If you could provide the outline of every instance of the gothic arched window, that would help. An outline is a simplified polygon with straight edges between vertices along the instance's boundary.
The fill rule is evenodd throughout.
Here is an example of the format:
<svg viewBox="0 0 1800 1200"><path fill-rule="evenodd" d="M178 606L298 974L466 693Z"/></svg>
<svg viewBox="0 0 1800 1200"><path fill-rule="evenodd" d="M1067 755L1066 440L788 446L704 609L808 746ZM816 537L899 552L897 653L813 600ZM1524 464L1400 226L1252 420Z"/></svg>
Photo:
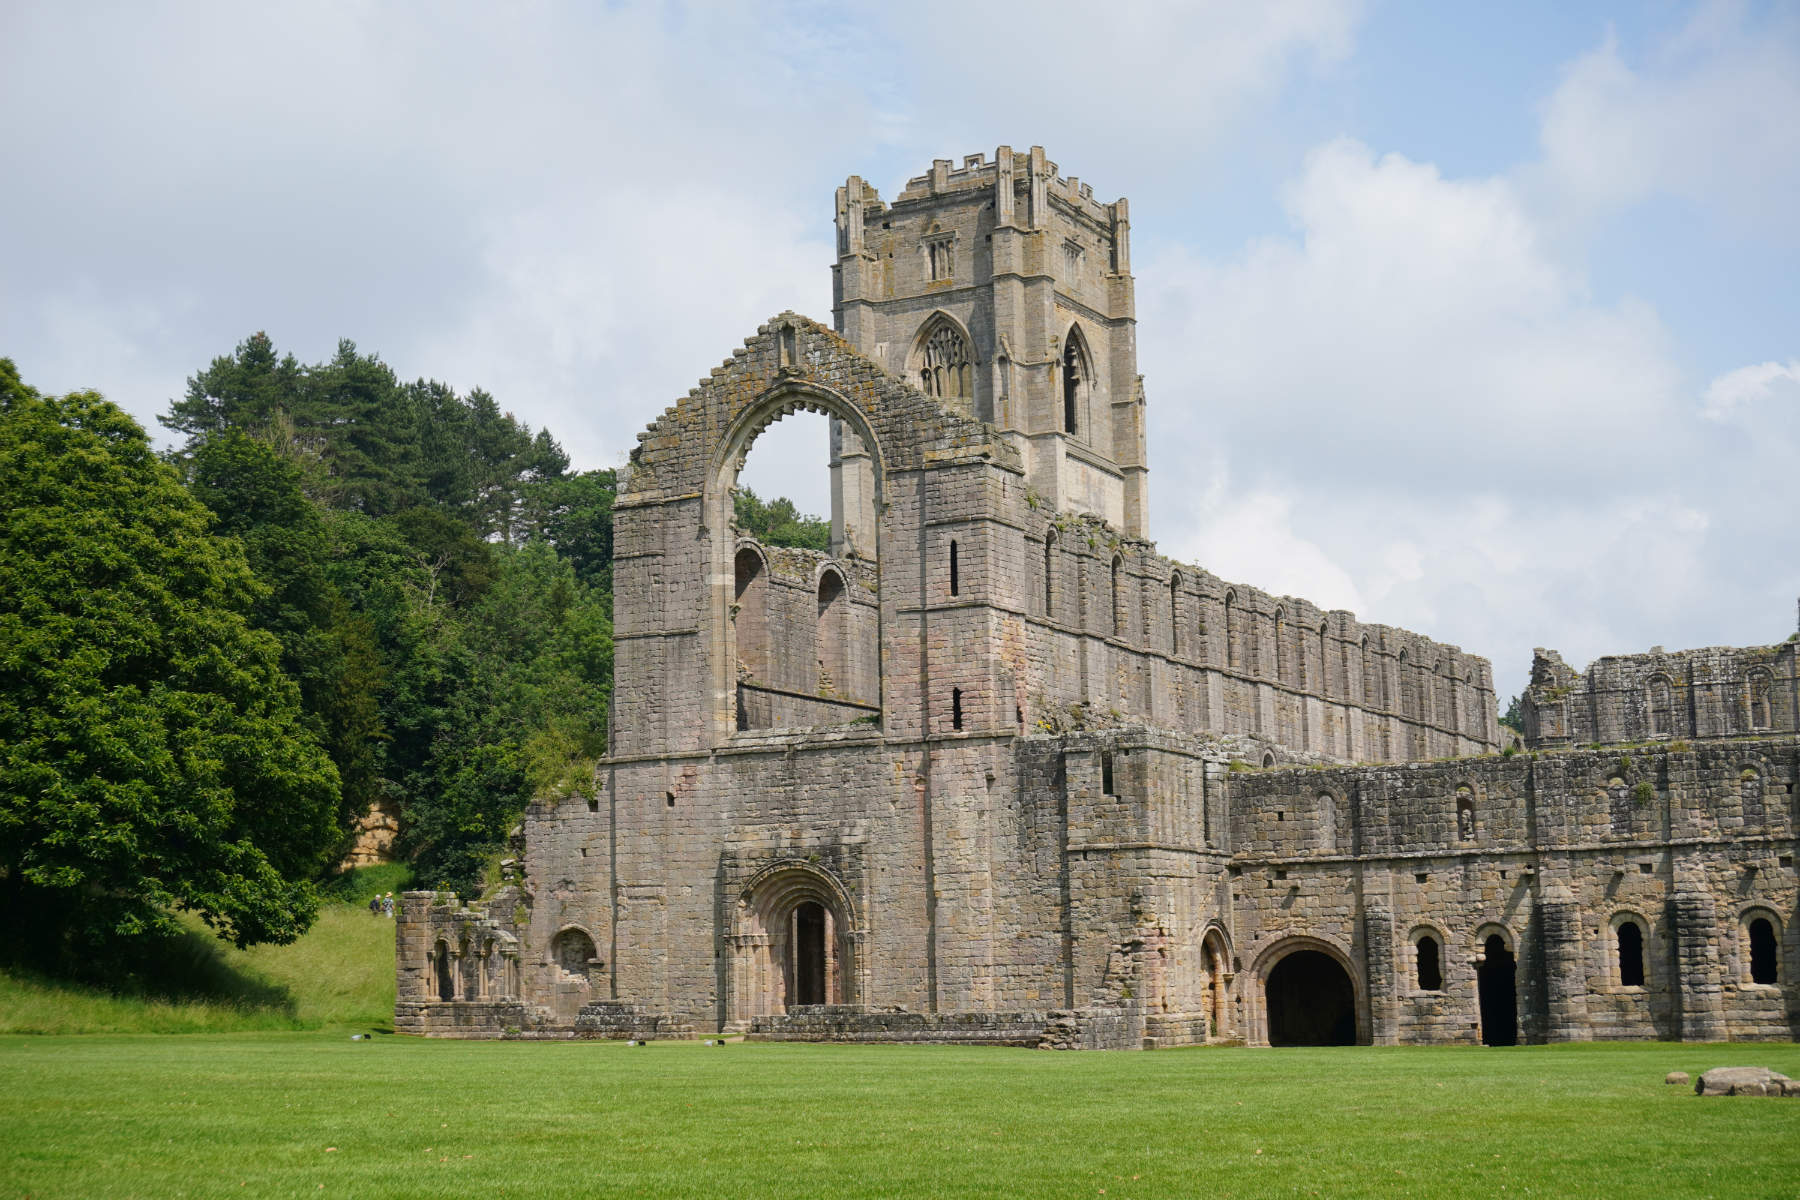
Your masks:
<svg viewBox="0 0 1800 1200"><path fill-rule="evenodd" d="M1072 329L1065 340L1062 363L1063 377L1063 431L1070 434L1078 433L1084 406L1090 384L1090 373L1087 358L1077 333Z"/></svg>
<svg viewBox="0 0 1800 1200"><path fill-rule="evenodd" d="M924 337L919 370L920 389L927 394L942 399L972 397L972 357L968 340L958 328L947 319L940 318Z"/></svg>

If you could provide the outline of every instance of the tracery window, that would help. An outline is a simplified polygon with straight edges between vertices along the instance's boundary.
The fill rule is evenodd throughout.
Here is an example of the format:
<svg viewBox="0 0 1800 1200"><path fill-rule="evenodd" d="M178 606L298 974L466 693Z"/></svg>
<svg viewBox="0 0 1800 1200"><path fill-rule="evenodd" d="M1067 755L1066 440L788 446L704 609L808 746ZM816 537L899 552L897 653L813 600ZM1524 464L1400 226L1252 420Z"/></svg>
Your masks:
<svg viewBox="0 0 1800 1200"><path fill-rule="evenodd" d="M941 321L925 340L919 387L928 395L941 398L968 397L973 395L971 357L968 341L958 329L947 321Z"/></svg>

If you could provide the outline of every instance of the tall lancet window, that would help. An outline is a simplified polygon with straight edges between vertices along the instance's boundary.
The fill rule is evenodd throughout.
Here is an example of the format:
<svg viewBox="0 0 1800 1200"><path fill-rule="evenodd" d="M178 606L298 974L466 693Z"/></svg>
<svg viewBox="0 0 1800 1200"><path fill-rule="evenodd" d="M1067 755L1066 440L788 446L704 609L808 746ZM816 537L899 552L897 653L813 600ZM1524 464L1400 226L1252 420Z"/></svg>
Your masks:
<svg viewBox="0 0 1800 1200"><path fill-rule="evenodd" d="M1077 335L1072 329L1065 341L1062 366L1063 374L1063 431L1070 434L1078 434L1090 382L1089 366Z"/></svg>

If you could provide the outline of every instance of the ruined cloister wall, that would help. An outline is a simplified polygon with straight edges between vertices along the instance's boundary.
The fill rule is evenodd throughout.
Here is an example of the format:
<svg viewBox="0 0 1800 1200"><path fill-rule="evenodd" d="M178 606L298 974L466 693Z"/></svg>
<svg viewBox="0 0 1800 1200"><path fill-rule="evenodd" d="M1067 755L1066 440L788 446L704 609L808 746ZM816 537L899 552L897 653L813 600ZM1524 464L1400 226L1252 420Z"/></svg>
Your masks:
<svg viewBox="0 0 1800 1200"><path fill-rule="evenodd" d="M1260 983L1283 950L1300 940L1325 943L1353 974L1361 1001L1362 1037L1377 1042L1478 1041L1482 1037L1476 973L1488 936L1498 933L1517 959L1517 1015L1522 1040L1789 1038L1800 1032L1800 930L1796 930L1795 794L1800 758L1792 738L1688 749L1607 750L1388 767L1231 774L1228 779L1236 844L1229 915L1234 948L1248 976L1237 995L1245 1035L1254 1042L1268 1036ZM1751 982L1746 927L1758 915L1770 920L1779 937L1779 983ZM1621 980L1617 928L1635 922L1643 935L1644 984L1632 987ZM1428 933L1442 946L1442 988L1419 987L1416 943Z"/></svg>
<svg viewBox="0 0 1800 1200"><path fill-rule="evenodd" d="M1584 673L1576 673L1553 651L1536 651L1531 682L1523 698L1526 744L1532 748L1667 739L1704 739L1800 731L1800 675L1795 668L1800 645L1792 638L1775 646L1736 648L1723 647L1602 657Z"/></svg>

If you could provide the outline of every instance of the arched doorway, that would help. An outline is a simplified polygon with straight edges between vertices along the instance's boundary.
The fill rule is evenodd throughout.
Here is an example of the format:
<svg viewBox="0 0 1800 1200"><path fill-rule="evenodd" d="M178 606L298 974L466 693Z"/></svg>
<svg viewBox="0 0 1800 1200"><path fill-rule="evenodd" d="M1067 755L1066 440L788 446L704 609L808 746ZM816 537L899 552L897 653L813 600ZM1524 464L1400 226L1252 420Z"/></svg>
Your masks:
<svg viewBox="0 0 1800 1200"><path fill-rule="evenodd" d="M1356 1043L1356 1013L1355 988L1347 971L1334 957L1320 950L1301 949L1284 956L1270 971L1265 985L1269 1043L1276 1046L1352 1045Z"/></svg>
<svg viewBox="0 0 1800 1200"><path fill-rule="evenodd" d="M756 1018L783 1014L800 1005L857 1003L861 988L857 975L854 909L841 882L816 864L787 860L766 868L739 894L732 938L733 950L725 1027L741 1029Z"/></svg>
<svg viewBox="0 0 1800 1200"><path fill-rule="evenodd" d="M790 960L787 976L793 981L789 1005L814 1005L828 1003L828 980L829 954L826 935L829 918L825 908L816 901L805 901L796 906L793 913L793 930L790 942Z"/></svg>
<svg viewBox="0 0 1800 1200"><path fill-rule="evenodd" d="M1494 933L1485 940L1483 960L1477 966L1478 988L1482 1040L1485 1045L1508 1046L1517 1045L1516 965L1513 953L1500 934Z"/></svg>

